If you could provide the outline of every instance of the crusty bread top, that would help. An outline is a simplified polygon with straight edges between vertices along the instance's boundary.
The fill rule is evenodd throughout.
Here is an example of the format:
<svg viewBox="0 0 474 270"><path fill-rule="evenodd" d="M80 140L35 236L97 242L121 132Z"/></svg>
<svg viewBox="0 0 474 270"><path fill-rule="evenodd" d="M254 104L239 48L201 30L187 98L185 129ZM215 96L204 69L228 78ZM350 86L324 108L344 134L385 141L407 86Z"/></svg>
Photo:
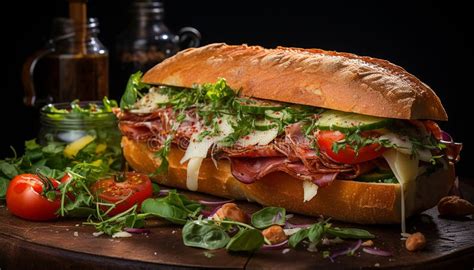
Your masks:
<svg viewBox="0 0 474 270"><path fill-rule="evenodd" d="M314 49L285 48L267 49L257 46L237 45L237 46L220 43L185 50L155 66L143 76L144 83L169 85L184 87L191 87L195 84L214 82L219 78L225 78L232 89L241 89L242 95L271 100L293 103L390 118L447 120L447 115L439 99L430 87L402 68L387 61L369 57L363 57L352 54Z"/></svg>

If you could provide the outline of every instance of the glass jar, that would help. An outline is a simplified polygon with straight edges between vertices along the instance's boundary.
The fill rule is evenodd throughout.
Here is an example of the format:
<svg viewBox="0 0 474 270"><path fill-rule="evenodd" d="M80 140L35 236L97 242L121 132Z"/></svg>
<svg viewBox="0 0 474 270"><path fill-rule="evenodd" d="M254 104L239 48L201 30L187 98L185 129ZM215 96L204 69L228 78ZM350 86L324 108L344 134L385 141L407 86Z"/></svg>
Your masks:
<svg viewBox="0 0 474 270"><path fill-rule="evenodd" d="M190 27L185 27L179 30L178 34L172 33L164 23L164 10L163 3L159 0L134 0L130 9L130 19L126 28L119 34L116 45L116 52L115 61L118 69L116 79L112 82L117 85L112 87L111 96L116 99L122 94L128 79L130 75L138 71L145 72L168 57L172 56L182 49L199 46L201 35L197 29Z"/></svg>
<svg viewBox="0 0 474 270"><path fill-rule="evenodd" d="M47 44L29 57L24 64L22 78L25 94L24 103L29 106L40 106L53 102L69 102L76 99L85 100L99 100L108 95L109 88L108 75L109 64L108 51L98 38L99 30L99 21L95 18L89 18L86 25L81 26L86 29L84 40L76 38L76 29L72 20L68 18L54 18L51 37Z"/></svg>
<svg viewBox="0 0 474 270"><path fill-rule="evenodd" d="M38 138L39 143L44 146L51 145L55 145L64 146L64 155L69 158L99 165L103 163L115 170L120 170L122 166L123 160L121 146L121 134L118 128L118 121L115 115L109 111L105 111L102 102L74 102L72 103L64 103L50 104L43 107L40 111L40 124L41 126Z"/></svg>

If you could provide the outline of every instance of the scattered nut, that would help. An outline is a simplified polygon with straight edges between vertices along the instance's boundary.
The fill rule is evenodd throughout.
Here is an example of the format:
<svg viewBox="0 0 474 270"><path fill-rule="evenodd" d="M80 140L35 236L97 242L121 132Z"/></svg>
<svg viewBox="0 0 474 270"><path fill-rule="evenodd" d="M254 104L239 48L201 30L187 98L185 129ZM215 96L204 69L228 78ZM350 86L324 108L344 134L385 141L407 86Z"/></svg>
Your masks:
<svg viewBox="0 0 474 270"><path fill-rule="evenodd" d="M227 203L221 206L221 208L217 210L213 217L215 219L221 219L221 220L225 219L225 218L244 223L248 223L249 219L246 213L241 210L235 203Z"/></svg>
<svg viewBox="0 0 474 270"><path fill-rule="evenodd" d="M287 236L281 226L275 225L272 226L262 231L262 235L267 239L269 240L271 244L277 244L282 242L286 240L287 238Z"/></svg>
<svg viewBox="0 0 474 270"><path fill-rule="evenodd" d="M361 244L363 247L371 247L375 244L374 243L372 240L368 240L364 242Z"/></svg>
<svg viewBox="0 0 474 270"><path fill-rule="evenodd" d="M474 214L474 205L472 204L468 201L460 198L461 197L455 196L446 196L441 199L438 204L438 210L440 214L440 215L447 216L453 216L451 217L457 216L459 217L471 214Z"/></svg>
<svg viewBox="0 0 474 270"><path fill-rule="evenodd" d="M409 251L415 251L420 250L424 248L426 244L426 240L424 235L422 233L418 232L415 233L410 235L407 239L405 243L406 249Z"/></svg>

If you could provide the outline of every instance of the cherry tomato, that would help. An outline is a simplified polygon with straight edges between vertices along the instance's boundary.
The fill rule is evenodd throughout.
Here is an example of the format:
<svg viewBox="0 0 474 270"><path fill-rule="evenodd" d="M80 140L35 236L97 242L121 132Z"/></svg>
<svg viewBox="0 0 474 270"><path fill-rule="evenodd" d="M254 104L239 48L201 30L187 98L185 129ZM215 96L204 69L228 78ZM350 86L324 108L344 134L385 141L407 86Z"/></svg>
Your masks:
<svg viewBox="0 0 474 270"><path fill-rule="evenodd" d="M137 204L140 206L144 200L151 197L153 190L151 181L147 175L133 172L126 172L120 177L114 177L102 179L93 184L91 188L92 193L97 195L102 201L110 203L118 203L108 214L111 216L116 215L125 211ZM106 207L102 209L105 211L110 208ZM120 181L116 181L118 178L124 178Z"/></svg>
<svg viewBox="0 0 474 270"><path fill-rule="evenodd" d="M17 216L28 220L41 221L51 220L58 217L57 212L60 206L60 196L55 189L59 186L59 182L54 179L41 179L38 175L30 174L20 174L13 178L8 187L6 197L7 207L11 213ZM43 191L50 191L55 192L52 199L48 199L45 195ZM45 185L45 181L49 181L46 186Z"/></svg>
<svg viewBox="0 0 474 270"><path fill-rule="evenodd" d="M382 155L386 149L382 147L378 144L371 144L363 147L359 149L357 154L351 146L347 145L344 149L340 149L336 154L332 149L334 143L341 140L345 138L344 134L338 131L319 131L316 136L317 136L317 140L320 150L324 152L332 159L337 162L348 164L355 164L374 159Z"/></svg>

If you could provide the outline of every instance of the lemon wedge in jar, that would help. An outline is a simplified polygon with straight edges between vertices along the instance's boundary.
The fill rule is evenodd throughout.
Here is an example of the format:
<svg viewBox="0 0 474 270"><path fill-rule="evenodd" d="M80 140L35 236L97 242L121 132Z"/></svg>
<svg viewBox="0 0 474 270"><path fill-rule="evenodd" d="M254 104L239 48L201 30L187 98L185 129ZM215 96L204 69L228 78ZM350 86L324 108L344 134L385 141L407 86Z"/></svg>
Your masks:
<svg viewBox="0 0 474 270"><path fill-rule="evenodd" d="M72 142L65 147L64 151L64 155L68 158L74 158L74 156L76 156L78 152L90 143L95 140L95 137L90 135L86 135Z"/></svg>

